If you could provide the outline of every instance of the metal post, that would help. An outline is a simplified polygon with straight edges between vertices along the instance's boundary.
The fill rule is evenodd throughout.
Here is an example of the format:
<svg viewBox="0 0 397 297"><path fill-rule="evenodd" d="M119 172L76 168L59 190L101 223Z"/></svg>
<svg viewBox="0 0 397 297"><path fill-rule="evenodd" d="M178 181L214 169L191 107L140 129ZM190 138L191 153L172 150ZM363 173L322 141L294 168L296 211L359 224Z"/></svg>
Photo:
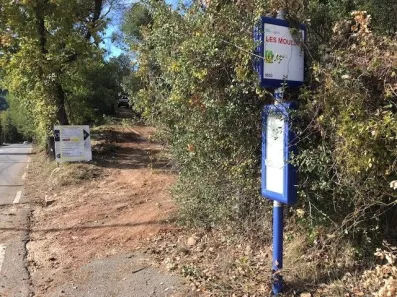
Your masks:
<svg viewBox="0 0 397 297"><path fill-rule="evenodd" d="M284 8L280 8L277 12L277 14L276 18L279 19L285 20L286 18L286 10Z"/></svg>
<svg viewBox="0 0 397 297"><path fill-rule="evenodd" d="M283 102L284 94L284 88L282 87L280 87L274 90L274 103L275 105L279 104Z"/></svg>
<svg viewBox="0 0 397 297"><path fill-rule="evenodd" d="M281 270L283 266L283 204L277 201L274 201L273 206L273 257L272 262L273 260L272 267L272 291L274 295L279 294L282 290L283 280L281 274Z"/></svg>
<svg viewBox="0 0 397 297"><path fill-rule="evenodd" d="M281 274L281 270L283 266L283 204L277 201L273 201L273 246L272 269L272 292L275 297L282 291L283 287L283 279ZM274 97L275 101L274 104L279 104L283 103L284 99L284 87L280 87L274 90ZM282 7L277 13L277 19L285 19L286 12Z"/></svg>
<svg viewBox="0 0 397 297"><path fill-rule="evenodd" d="M272 291L275 296L282 292L283 284L283 279L281 274L281 270L283 266L283 204L277 201L273 201L273 247L272 270ZM274 104L282 104L284 97L284 87L280 87L274 90ZM281 9L278 13L277 18L284 19L285 11Z"/></svg>

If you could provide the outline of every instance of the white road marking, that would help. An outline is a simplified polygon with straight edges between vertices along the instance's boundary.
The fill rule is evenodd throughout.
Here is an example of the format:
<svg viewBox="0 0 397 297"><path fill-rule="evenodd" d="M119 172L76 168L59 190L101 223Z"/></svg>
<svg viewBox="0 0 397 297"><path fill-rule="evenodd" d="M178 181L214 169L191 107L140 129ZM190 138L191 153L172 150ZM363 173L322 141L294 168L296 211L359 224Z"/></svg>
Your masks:
<svg viewBox="0 0 397 297"><path fill-rule="evenodd" d="M27 159L27 163L28 163L26 167L26 169L28 169L30 165L31 161L31 159L29 156ZM33 151L32 147L29 152L29 154L32 153L32 149Z"/></svg>
<svg viewBox="0 0 397 297"><path fill-rule="evenodd" d="M27 176L26 171L22 176L22 180L25 180L26 178L26 174Z"/></svg>
<svg viewBox="0 0 397 297"><path fill-rule="evenodd" d="M19 203L21 196L22 192L20 191L18 191L13 202L13 204L15 204Z"/></svg>
<svg viewBox="0 0 397 297"><path fill-rule="evenodd" d="M1 272L4 259L6 247L5 245L0 245L0 272Z"/></svg>

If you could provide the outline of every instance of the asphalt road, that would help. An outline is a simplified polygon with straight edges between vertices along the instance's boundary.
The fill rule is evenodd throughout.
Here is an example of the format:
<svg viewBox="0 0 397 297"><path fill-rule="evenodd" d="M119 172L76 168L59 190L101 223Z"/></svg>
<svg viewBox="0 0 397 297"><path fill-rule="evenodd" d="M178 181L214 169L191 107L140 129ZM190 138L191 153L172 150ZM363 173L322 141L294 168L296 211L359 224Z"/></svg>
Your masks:
<svg viewBox="0 0 397 297"><path fill-rule="evenodd" d="M26 297L31 295L30 280L27 269L26 256L26 244L28 240L29 228L29 216L30 208L25 199L23 192L23 183L27 169L30 160L29 155L32 149L31 145L16 144L11 145L0 146L0 297Z"/></svg>

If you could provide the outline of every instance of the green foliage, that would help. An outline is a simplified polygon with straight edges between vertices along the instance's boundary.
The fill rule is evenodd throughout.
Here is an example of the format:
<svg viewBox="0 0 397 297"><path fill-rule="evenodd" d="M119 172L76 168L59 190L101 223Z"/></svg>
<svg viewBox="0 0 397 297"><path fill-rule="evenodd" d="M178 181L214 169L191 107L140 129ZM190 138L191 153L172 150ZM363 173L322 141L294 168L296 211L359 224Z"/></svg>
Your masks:
<svg viewBox="0 0 397 297"><path fill-rule="evenodd" d="M146 3L142 2L134 3L128 12L124 15L122 26L122 30L126 43L130 45L131 49L136 49L138 45L143 39L143 35L145 31L147 31L153 21L151 13L149 9L150 6ZM122 85L124 93L128 93L131 101L137 101L136 98L140 89L142 88L142 80L136 71L136 65L134 62L134 65L130 65L130 71L124 74L122 80Z"/></svg>
<svg viewBox="0 0 397 297"><path fill-rule="evenodd" d="M11 115L9 110L5 111L1 111L0 114L0 145L4 142L12 143L19 142L23 140L23 136L19 133L18 133L17 129L13 123L12 120Z"/></svg>
<svg viewBox="0 0 397 297"><path fill-rule="evenodd" d="M3 104L8 108L5 110L0 110L0 142L20 142L24 140L32 140L34 133L34 128L31 124L31 115L29 111L22 106L20 106L20 102L13 96L4 92L5 98Z"/></svg>
<svg viewBox="0 0 397 297"><path fill-rule="evenodd" d="M139 68L138 72L144 87L135 99L135 106L142 111L146 118L162 128L164 140L171 144L171 149L180 170L180 181L174 192L181 204L181 217L185 222L208 226L221 222L239 222L240 227L247 228L248 224L260 228L262 220L266 220L266 214L258 193L260 145L260 118L261 108L265 101L264 92L256 88L256 75L252 73L250 51L253 46L251 31L256 16L261 15L259 10L265 4L253 1L241 7L233 4L220 5L214 9L209 8L204 12L198 4L188 7L181 6L178 11L172 11L168 5L158 1L152 1L149 5L153 20L149 28L143 29L143 40L138 46Z"/></svg>
<svg viewBox="0 0 397 297"><path fill-rule="evenodd" d="M361 28L345 36L344 32L336 31L333 40L329 45L332 51L323 53L322 61L313 63L309 87L303 90L300 97L301 108L298 116L301 124L298 132L300 140L299 144L300 154L294 159L299 167L301 196L313 223L330 226L340 234L344 233L352 235L367 248L371 243L384 238L396 238L396 233L393 227L397 222L394 215L397 208L397 194L388 184L397 178L396 159L397 161L396 136L397 127L396 56L397 44L395 40L373 34L368 31L369 19L365 13L355 13L351 28Z"/></svg>
<svg viewBox="0 0 397 297"><path fill-rule="evenodd" d="M17 138L22 141L21 136L23 136L25 140L34 138L35 132L35 128L32 124L33 116L30 110L25 107L20 100L17 100L14 95L8 94L7 99L10 106L8 110L10 120L10 124L13 126L20 136ZM11 139L10 142L14 142Z"/></svg>
<svg viewBox="0 0 397 297"><path fill-rule="evenodd" d="M373 26L375 30L384 33L391 35L395 34L397 31L397 25L395 21L395 17L397 13L397 2L393 0L366 0L364 8L372 15L373 21Z"/></svg>
<svg viewBox="0 0 397 297"><path fill-rule="evenodd" d="M367 10L372 17L372 21L371 26L374 31L381 34L386 33L391 35L397 31L397 27L394 20L397 13L397 3L393 0L312 0L308 1L296 1L299 5L299 9L290 9L289 19L295 21L303 21L308 27L308 43L310 46L310 58L320 59L322 55L321 50L319 51L318 47L324 47L328 44L333 35L334 25L341 20L350 20L343 24L344 34L349 35L351 25L350 18L351 11L363 11ZM291 1L285 0L282 6L284 5L295 1Z"/></svg>
<svg viewBox="0 0 397 297"><path fill-rule="evenodd" d="M18 105L24 109L29 110L31 122L29 129L33 129L38 139L38 143L43 145L51 131L52 127L55 123L66 124L72 122L79 123L93 118L91 109L94 104L99 104L98 113L109 108L109 89L107 85L102 87L103 83L107 81L104 77L107 70L101 71L104 66L102 52L99 48L100 34L105 29L106 21L101 16L103 0L90 1L68 0L43 0L19 1L1 0L0 31L0 63L2 83L19 101ZM95 85L96 72L102 75ZM101 99L100 91L104 92Z"/></svg>
<svg viewBox="0 0 397 297"><path fill-rule="evenodd" d="M133 4L129 11L125 14L122 26L122 30L126 39L129 44L138 42L142 40L142 28L148 26L152 21L152 17L150 13L149 8L144 2L138 2Z"/></svg>
<svg viewBox="0 0 397 297"><path fill-rule="evenodd" d="M143 86L141 79L138 75L136 71L131 71L131 73L123 78L122 83L122 87L124 92L129 94L129 95L133 102L136 101L135 97L137 97L140 90Z"/></svg>
<svg viewBox="0 0 397 297"><path fill-rule="evenodd" d="M208 226L225 222L256 234L269 218L266 206L271 204L259 197L260 149L261 136L260 115L262 106L272 100L265 90L257 88L257 77L252 72L252 27L257 17L271 11L272 7L263 2L251 1L236 4L225 1L213 1L204 9L198 4L173 10L161 1L149 1L148 5L152 20L149 26L141 26L142 41L131 48L137 50L141 90L135 98L135 105L147 119L161 128L163 140L170 145L179 173L179 182L174 192L181 206L180 216L186 223ZM341 22L352 11L368 5L368 1L313 1L306 2L300 9L290 11L289 18L292 23L308 20L309 43L307 49L307 84L299 93L300 108L296 115L299 153L292 161L298 166L300 213L295 217L306 227L311 227L312 242L318 242L321 227L341 238L347 235L366 245L385 236L397 236L391 227L395 223L396 195L389 186L390 181L396 179L396 109L396 43L393 39L370 33L367 13L354 13L354 19Z"/></svg>
<svg viewBox="0 0 397 297"><path fill-rule="evenodd" d="M121 83L123 72L120 65L114 60L107 62L93 59L87 61L87 64L80 66L79 71L66 78L64 86L67 96L67 109L69 117L71 123L76 124L96 124L101 123L103 119L103 115L108 115L113 113L118 95L122 92Z"/></svg>

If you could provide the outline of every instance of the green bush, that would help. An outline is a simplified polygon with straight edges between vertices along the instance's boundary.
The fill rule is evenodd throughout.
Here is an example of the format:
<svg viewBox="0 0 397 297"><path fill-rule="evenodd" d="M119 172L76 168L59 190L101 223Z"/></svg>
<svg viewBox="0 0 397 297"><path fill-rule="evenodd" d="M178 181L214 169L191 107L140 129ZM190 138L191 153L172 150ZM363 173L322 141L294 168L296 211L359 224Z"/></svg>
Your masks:
<svg viewBox="0 0 397 297"><path fill-rule="evenodd" d="M340 234L349 234L365 248L372 242L378 243L382 239L390 239L397 238L396 226L397 194L388 184L396 179L397 141L397 81L396 77L397 59L394 54L397 49L397 43L395 39L379 36L368 31L369 19L366 13L356 12L351 24L353 31L348 35L336 30L333 40L323 54L323 58L320 62L312 64L312 74L307 88L302 90L300 97L300 111L298 115L301 124L298 132L300 153L295 159L300 175L300 196L307 212L311 210L310 217L318 224L327 225Z"/></svg>
<svg viewBox="0 0 397 297"><path fill-rule="evenodd" d="M162 128L164 141L171 144L171 149L180 172L180 180L174 192L181 206L181 218L185 223L209 226L216 224L235 221L244 228L248 226L261 228L261 222L269 219L264 208L265 204L259 194L261 125L260 120L261 109L266 101L265 92L257 88L256 75L252 72L250 51L253 46L251 31L256 18L253 8L231 4L209 6L205 11L198 5L182 7L176 12L157 0L149 3L152 22L142 30L142 41L133 47L138 47L139 57L139 72L144 87L133 102L151 122ZM256 4L259 10L264 5L254 0L250 5ZM261 14L257 10L256 17Z"/></svg>
<svg viewBox="0 0 397 297"><path fill-rule="evenodd" d="M271 203L260 197L260 153L261 134L260 115L263 105L271 102L272 97L264 90L257 88L257 76L252 71L252 27L257 17L271 11L271 5L257 1L233 3L226 1L213 1L205 8L195 5L174 10L162 2L150 0L147 6L152 21L141 26L141 40L133 45L138 54L139 73L143 87L135 99L135 105L145 117L161 129L164 141L170 145L180 177L174 193L180 204L180 216L186 224L210 226L218 224L228 224L239 230L262 236L260 231L270 233L264 226L270 222L269 210ZM348 10L358 8L366 3L351 5L351 1L341 1L340 6L330 1L310 1L304 9L292 11L288 18L294 18L293 23L311 18L308 25L309 39L307 50L307 83L296 96L300 104L296 120L299 154L292 161L297 165L299 173L299 208L308 215L301 221L307 234L314 235L319 226L341 238L347 236L361 244L395 236L392 226L397 223L393 213L396 209L396 195L389 186L390 181L396 179L396 66L396 43L394 39L369 33L369 19L365 13L356 13L353 21L334 22L347 15Z"/></svg>
<svg viewBox="0 0 397 297"><path fill-rule="evenodd" d="M16 125L13 123L12 116L9 110L5 110L7 111L1 111L0 114L0 145L4 142L9 143L13 143L20 142L24 140L24 138L22 134L18 132Z"/></svg>

